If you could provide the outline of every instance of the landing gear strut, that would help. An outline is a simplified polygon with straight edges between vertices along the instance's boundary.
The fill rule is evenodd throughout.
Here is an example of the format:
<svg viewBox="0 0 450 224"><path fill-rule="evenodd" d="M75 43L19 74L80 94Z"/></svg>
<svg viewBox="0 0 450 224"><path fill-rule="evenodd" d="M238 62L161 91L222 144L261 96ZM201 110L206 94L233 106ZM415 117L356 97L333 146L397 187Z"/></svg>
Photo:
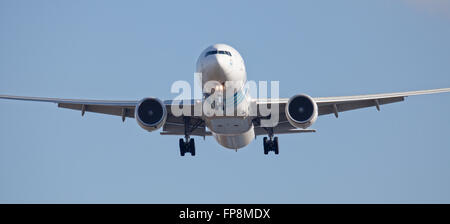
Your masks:
<svg viewBox="0 0 450 224"><path fill-rule="evenodd" d="M185 139L181 138L179 140L180 154L181 156L185 156L185 153L188 152L192 155L190 156L195 156L195 144L194 139L190 138L191 129L190 126L190 118L188 117L184 117L185 127ZM195 129L196 127L192 128Z"/></svg>
<svg viewBox="0 0 450 224"><path fill-rule="evenodd" d="M268 137L264 137L263 139L264 153L266 155L271 151L272 151L277 155L279 154L278 137L273 137L273 130L274 129L270 128L268 129L267 130L269 135L269 139Z"/></svg>

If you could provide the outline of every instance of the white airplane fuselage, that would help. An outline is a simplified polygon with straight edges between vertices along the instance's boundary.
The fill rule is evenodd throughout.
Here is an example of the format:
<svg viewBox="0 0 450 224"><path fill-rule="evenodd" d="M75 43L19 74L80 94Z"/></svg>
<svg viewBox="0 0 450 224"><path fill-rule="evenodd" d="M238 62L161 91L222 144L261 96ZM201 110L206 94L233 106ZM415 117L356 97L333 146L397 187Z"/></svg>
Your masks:
<svg viewBox="0 0 450 224"><path fill-rule="evenodd" d="M198 58L197 65L197 73L201 73L202 77L202 84L204 97L212 93L206 90L205 85L209 82L219 83L212 92L223 89L225 93L225 84L229 87L235 90L231 96L226 96L223 104L227 106L234 103L234 112L232 116L224 114L221 116L204 116L205 123L208 128L213 134L218 143L227 148L236 150L249 144L255 137L254 128L252 123L252 119L249 115L249 104L251 101L248 92L244 92L244 86L246 82L246 71L244 61L239 52L230 46L223 44L215 44L205 49Z"/></svg>

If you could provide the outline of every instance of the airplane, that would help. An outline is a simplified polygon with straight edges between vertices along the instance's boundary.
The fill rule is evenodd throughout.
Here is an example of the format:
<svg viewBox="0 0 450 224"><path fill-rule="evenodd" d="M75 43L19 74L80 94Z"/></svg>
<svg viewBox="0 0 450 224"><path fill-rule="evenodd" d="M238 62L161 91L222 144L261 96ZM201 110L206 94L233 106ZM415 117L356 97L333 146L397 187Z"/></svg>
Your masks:
<svg viewBox="0 0 450 224"><path fill-rule="evenodd" d="M249 93L243 90L242 83L247 83L247 77L244 60L237 50L227 44L215 44L206 48L200 55L197 61L196 71L201 74L201 82L204 88L210 81L217 84L207 92L203 87L203 98L199 100L191 99L187 101L167 100L163 101L157 98L147 97L140 100L127 101L70 99L14 96L8 95L0 95L0 99L7 99L56 103L58 107L81 111L82 116L87 112L92 112L120 116L124 122L126 118L135 118L139 126L150 132L162 128L161 135L177 135L185 137L179 139L179 148L181 157L188 153L195 157L196 152L194 139L190 136L213 136L218 143L226 148L237 150L246 146L258 136L264 135L263 142L264 154L271 152L279 154L278 138L274 135L297 133L316 132L308 128L322 115L334 114L336 118L342 112L369 107L374 107L379 111L381 105L404 101L405 97L416 95L450 92L450 88L446 88L416 91L363 95L328 97L312 97L306 94L298 94L288 98L252 98ZM198 113L197 105L204 105L213 94L215 98L210 105L212 109L223 108L229 102L236 107L232 115L226 115L220 116L216 114L208 116L203 113ZM226 82L241 83L233 86L232 97L231 101L219 94L225 87ZM278 108L276 114L263 115L260 111L264 108ZM277 122L271 125L263 125L264 121L269 120L273 117L277 117ZM179 114L175 109L182 108L191 113Z"/></svg>

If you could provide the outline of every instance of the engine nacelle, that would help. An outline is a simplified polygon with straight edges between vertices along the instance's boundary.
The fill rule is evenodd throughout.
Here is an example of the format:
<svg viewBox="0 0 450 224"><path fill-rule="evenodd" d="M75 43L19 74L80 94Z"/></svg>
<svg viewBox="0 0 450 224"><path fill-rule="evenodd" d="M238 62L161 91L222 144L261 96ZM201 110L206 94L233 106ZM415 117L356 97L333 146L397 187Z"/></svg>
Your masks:
<svg viewBox="0 0 450 224"><path fill-rule="evenodd" d="M307 95L303 94L299 94L294 96L290 98L285 108L285 112L287 119L292 126L305 129L312 125L317 119L318 115L318 108L316 103L313 98Z"/></svg>
<svg viewBox="0 0 450 224"><path fill-rule="evenodd" d="M162 127L166 121L167 117L167 111L165 106L163 102L156 98L143 98L138 104L135 109L135 117L139 126L148 131L153 131Z"/></svg>

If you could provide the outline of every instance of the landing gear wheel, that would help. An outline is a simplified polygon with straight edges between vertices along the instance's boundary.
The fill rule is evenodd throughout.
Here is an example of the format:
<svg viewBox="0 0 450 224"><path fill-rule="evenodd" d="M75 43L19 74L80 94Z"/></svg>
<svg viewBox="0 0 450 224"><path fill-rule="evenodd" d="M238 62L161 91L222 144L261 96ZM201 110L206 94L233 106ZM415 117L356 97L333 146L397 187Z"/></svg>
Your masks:
<svg viewBox="0 0 450 224"><path fill-rule="evenodd" d="M181 138L180 137L179 142L180 154L181 156L185 156L186 150L186 145L183 139Z"/></svg>
<svg viewBox="0 0 450 224"><path fill-rule="evenodd" d="M275 137L273 141L273 146L275 154L278 155L279 153L278 138L279 137Z"/></svg>
<svg viewBox="0 0 450 224"><path fill-rule="evenodd" d="M267 137L264 137L263 139L264 153L266 155L267 155L269 151L268 140L267 142Z"/></svg>
<svg viewBox="0 0 450 224"><path fill-rule="evenodd" d="M191 156L195 156L195 144L194 139L190 139L189 144L189 150L191 154Z"/></svg>

